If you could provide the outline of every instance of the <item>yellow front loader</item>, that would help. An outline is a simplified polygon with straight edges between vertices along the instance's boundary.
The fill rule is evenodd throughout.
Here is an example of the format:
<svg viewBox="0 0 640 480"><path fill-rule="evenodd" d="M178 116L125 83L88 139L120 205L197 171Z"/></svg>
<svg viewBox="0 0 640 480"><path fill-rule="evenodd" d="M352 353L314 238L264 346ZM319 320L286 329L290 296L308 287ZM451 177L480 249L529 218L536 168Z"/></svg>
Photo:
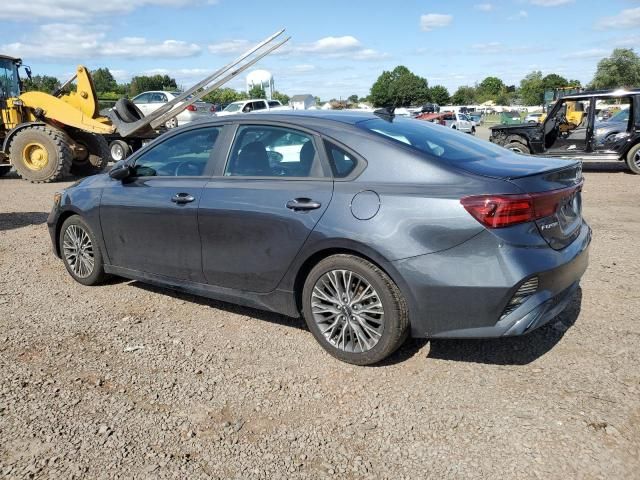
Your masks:
<svg viewBox="0 0 640 480"><path fill-rule="evenodd" d="M282 29L255 46L230 63L216 71L155 111L145 117L132 102L124 98L119 100L106 117L100 115L96 93L90 73L84 66L78 66L75 75L54 92L22 92L18 70L22 65L21 59L0 55L0 175L5 174L13 167L22 178L34 182L51 182L62 178L71 173L82 175L96 173L105 168L111 156L107 138L131 151L158 134L158 129L190 105L230 80L285 43L289 38L273 43L285 30ZM75 80L75 90L66 91ZM31 71L25 67L29 77Z"/></svg>
<svg viewBox="0 0 640 480"><path fill-rule="evenodd" d="M65 86L76 80L76 90L65 94L62 89L50 94L36 91L20 93L20 81L17 69L22 65L20 59L0 55L0 139L3 143L0 157L0 174L7 173L12 166L22 178L35 182L49 182L62 178L71 172L82 175L96 173L102 170L110 158L108 145L103 135L114 133L114 128L110 120L99 115L96 94L90 74L85 67L79 66L74 77Z"/></svg>

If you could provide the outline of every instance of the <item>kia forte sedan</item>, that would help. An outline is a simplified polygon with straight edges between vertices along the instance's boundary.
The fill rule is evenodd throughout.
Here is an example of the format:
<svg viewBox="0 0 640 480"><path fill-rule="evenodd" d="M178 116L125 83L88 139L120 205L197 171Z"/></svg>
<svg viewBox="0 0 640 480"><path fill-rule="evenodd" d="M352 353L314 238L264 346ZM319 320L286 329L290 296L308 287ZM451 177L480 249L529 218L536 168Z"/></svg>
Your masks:
<svg viewBox="0 0 640 480"><path fill-rule="evenodd" d="M172 130L104 174L89 177L58 194L48 224L55 251L73 278L84 285L97 285L110 274L305 319L311 333L330 354L346 362L363 365L378 362L396 350L407 337L487 338L525 334L547 323L567 306L587 266L591 232L581 215L582 166L576 161L525 157L465 134L413 119L397 118L388 112L289 112L222 117Z"/></svg>

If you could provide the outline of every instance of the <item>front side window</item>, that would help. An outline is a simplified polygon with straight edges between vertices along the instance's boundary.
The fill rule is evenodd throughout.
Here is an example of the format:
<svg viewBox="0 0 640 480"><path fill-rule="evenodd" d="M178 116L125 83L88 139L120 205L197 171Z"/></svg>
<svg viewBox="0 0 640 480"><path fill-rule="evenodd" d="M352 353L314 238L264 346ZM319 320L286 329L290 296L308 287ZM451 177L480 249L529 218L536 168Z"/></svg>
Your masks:
<svg viewBox="0 0 640 480"><path fill-rule="evenodd" d="M202 176L210 156L220 132L220 127L208 127L200 129L187 131L174 136L156 145L139 156L134 165L135 176Z"/></svg>
<svg viewBox="0 0 640 480"><path fill-rule="evenodd" d="M17 68L13 61L6 59L0 59L0 98L6 98L15 97L20 96L18 79Z"/></svg>
<svg viewBox="0 0 640 480"><path fill-rule="evenodd" d="M291 129L271 126L241 126L238 131L230 156L225 169L225 176L295 177L322 177L324 173L311 135Z"/></svg>
<svg viewBox="0 0 640 480"><path fill-rule="evenodd" d="M265 109L266 107L266 103L263 101L255 101L257 102L253 102L252 109L254 110L258 110Z"/></svg>
<svg viewBox="0 0 640 480"><path fill-rule="evenodd" d="M163 93L157 92L151 94L150 102L153 103L166 103L167 101L167 96Z"/></svg>

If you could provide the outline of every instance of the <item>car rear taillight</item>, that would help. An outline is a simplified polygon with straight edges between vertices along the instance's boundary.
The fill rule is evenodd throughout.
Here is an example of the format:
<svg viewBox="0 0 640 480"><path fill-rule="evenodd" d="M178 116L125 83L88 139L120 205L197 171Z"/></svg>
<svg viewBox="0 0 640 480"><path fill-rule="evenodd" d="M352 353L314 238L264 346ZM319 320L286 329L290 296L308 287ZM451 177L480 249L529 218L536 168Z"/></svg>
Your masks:
<svg viewBox="0 0 640 480"><path fill-rule="evenodd" d="M582 183L572 187L544 192L525 194L483 195L465 197L461 199L461 203L468 212L477 220L488 228L500 228L533 221L553 215L567 198L572 198L582 187Z"/></svg>
<svg viewBox="0 0 640 480"><path fill-rule="evenodd" d="M186 107L186 110L194 112L197 111L197 107L195 105L191 104Z"/></svg>
<svg viewBox="0 0 640 480"><path fill-rule="evenodd" d="M446 126L446 121L444 120L439 120L439 124L442 125Z"/></svg>
<svg viewBox="0 0 640 480"><path fill-rule="evenodd" d="M210 112L214 113L215 111L216 113L216 109L215 105L212 105L210 108Z"/></svg>

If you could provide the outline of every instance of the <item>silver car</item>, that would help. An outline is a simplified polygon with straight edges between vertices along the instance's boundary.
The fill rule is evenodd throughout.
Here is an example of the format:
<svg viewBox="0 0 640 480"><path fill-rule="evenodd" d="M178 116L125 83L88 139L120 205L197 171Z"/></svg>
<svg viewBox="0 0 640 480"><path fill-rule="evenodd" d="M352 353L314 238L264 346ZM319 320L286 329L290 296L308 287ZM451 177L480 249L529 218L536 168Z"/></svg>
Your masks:
<svg viewBox="0 0 640 480"><path fill-rule="evenodd" d="M179 96L183 92L175 91L171 92L167 91L148 91L140 94L132 99L133 103L140 109L145 116L148 115L165 104ZM199 119L209 118L214 114L215 110L214 105L203 101L197 101L189 106L175 117L166 122L166 128L172 128L186 124Z"/></svg>

